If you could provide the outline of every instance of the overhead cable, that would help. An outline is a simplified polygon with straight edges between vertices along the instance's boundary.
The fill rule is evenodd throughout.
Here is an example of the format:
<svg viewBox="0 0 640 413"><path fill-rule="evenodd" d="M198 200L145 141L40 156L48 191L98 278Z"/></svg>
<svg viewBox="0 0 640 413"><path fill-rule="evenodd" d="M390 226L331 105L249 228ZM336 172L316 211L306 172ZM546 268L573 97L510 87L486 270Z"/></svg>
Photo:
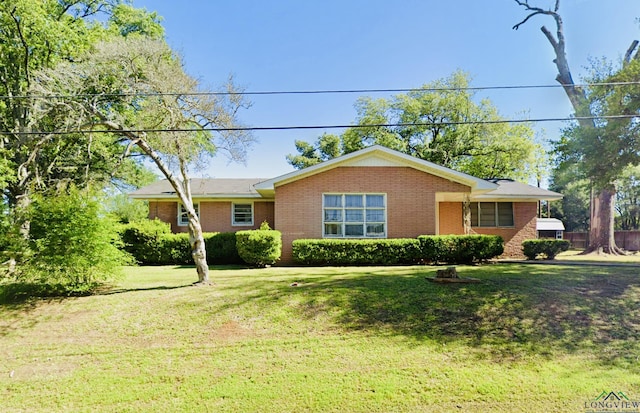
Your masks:
<svg viewBox="0 0 640 413"><path fill-rule="evenodd" d="M117 134L136 133L176 133L210 131L215 132L254 131L302 130L319 129L342 129L355 128L359 129L377 127L409 127L413 126L420 127L470 125L517 123L555 122L564 121L597 120L606 120L629 119L638 118L640 115L607 115L603 116L593 116L571 117L548 118L503 120L493 120L433 122L392 123L341 125L308 125L286 126L241 127L223 128L212 127L194 128L159 128L155 129L151 128L133 129L84 129L61 131L39 131L17 132L0 131L0 135L61 135L81 133L113 133Z"/></svg>
<svg viewBox="0 0 640 413"><path fill-rule="evenodd" d="M581 88L606 86L617 87L635 85L640 85L640 81L634 81L630 82L614 82L592 83L569 85L554 84L540 85L518 85L496 86L464 87L441 87L407 88L369 89L338 89L320 90L276 91L240 91L210 92L183 92L115 93L93 94L62 94L40 95L25 95L13 96L1 95L0 99L60 99L94 97L137 97L166 96L238 96L283 95L305 95L328 94L352 94L375 93L440 92L495 90L539 89L570 87Z"/></svg>

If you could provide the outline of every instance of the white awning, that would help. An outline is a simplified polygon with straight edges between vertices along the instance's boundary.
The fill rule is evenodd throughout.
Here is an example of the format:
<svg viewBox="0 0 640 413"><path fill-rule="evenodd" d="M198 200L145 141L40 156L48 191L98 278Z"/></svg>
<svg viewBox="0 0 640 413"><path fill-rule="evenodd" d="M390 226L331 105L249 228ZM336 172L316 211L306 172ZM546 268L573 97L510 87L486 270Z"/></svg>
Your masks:
<svg viewBox="0 0 640 413"><path fill-rule="evenodd" d="M564 231L565 227L561 221L555 218L537 218L536 230L541 231Z"/></svg>

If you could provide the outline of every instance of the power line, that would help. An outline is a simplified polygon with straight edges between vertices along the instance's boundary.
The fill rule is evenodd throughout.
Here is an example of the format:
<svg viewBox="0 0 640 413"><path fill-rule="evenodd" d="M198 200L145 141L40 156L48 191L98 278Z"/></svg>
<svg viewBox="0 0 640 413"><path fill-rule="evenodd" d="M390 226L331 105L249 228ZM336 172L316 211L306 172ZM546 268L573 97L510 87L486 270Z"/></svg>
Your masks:
<svg viewBox="0 0 640 413"><path fill-rule="evenodd" d="M23 95L15 96L1 95L0 99L60 99L94 97L130 97L177 96L236 96L289 95L343 94L384 93L431 92L498 90L539 89L571 87L582 88L591 87L610 86L615 87L635 85L640 85L640 81L633 81L631 82L614 82L592 83L569 85L552 84L542 85L510 85L502 86L456 87L401 88L375 89L340 89L318 90L276 91L201 92L177 92L131 93L80 94Z"/></svg>
<svg viewBox="0 0 640 413"><path fill-rule="evenodd" d="M453 122L427 122L423 123L419 122L403 123L385 123L361 125L314 125L280 126L248 127L221 128L211 127L197 129L189 128L180 128L170 129L166 128L150 129L122 129L118 130L96 129L68 131L48 131L14 132L0 131L0 135L61 135L81 133L138 133L199 132L203 131L220 132L249 131L305 130L318 129L341 129L354 128L361 129L366 128L379 127L442 126L475 125L490 124L519 123L555 122L562 121L601 120L630 119L639 117L639 115L608 115L604 116L565 117L553 118L524 119L506 120L467 121Z"/></svg>

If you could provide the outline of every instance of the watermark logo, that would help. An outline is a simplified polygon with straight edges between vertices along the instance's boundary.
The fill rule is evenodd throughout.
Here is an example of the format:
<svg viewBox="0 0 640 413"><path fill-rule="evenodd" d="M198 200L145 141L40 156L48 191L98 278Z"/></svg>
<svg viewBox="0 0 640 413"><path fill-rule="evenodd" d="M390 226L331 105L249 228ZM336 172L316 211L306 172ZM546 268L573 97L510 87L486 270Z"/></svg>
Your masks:
<svg viewBox="0 0 640 413"><path fill-rule="evenodd" d="M629 413L636 412L640 413L640 400L631 400L624 392L620 391L615 392L613 391L608 392L604 391L593 399L585 403L584 407L585 409L585 413Z"/></svg>

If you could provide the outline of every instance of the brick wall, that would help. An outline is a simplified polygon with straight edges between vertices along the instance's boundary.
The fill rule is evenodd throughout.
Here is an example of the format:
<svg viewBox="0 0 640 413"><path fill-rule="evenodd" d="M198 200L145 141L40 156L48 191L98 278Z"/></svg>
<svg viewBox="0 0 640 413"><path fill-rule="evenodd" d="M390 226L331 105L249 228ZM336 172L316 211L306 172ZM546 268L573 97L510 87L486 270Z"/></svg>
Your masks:
<svg viewBox="0 0 640 413"><path fill-rule="evenodd" d="M322 238L322 193L385 193L387 197L387 238L415 237L419 235L436 233L436 210L435 193L440 192L469 192L469 187L407 167L340 167L299 180L276 188L275 227L283 233L283 252L281 264L292 264L291 245L293 240L301 238Z"/></svg>
<svg viewBox="0 0 640 413"><path fill-rule="evenodd" d="M474 227L472 231L478 234L497 235L502 236L505 242L505 249L503 257L518 258L526 258L522 252L522 243L524 240L537 238L536 226L537 206L537 202L514 202L514 228L486 228Z"/></svg>
<svg viewBox="0 0 640 413"><path fill-rule="evenodd" d="M263 221L267 221L272 228L274 227L274 203L270 201L253 202L254 208L254 226L232 226L232 202L228 201L217 202L215 201L200 201L200 218L203 231L208 232L232 232L249 229L257 229ZM172 232L187 232L189 227L177 225L177 202L165 201L149 201L149 219L157 218L163 221L171 224ZM238 201L238 203L245 203L248 201Z"/></svg>

